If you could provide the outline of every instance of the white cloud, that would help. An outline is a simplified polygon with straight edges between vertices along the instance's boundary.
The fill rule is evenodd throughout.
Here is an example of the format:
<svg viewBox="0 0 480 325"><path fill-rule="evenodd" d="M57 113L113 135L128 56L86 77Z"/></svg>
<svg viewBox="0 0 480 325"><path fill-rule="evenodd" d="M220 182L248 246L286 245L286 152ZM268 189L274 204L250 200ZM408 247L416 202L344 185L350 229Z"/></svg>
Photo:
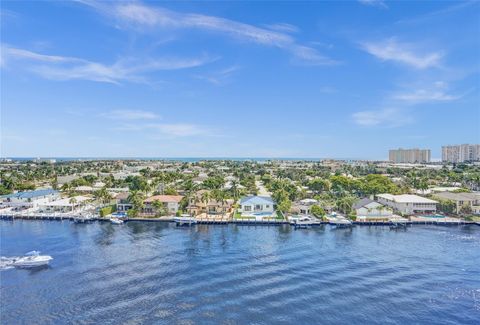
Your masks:
<svg viewBox="0 0 480 325"><path fill-rule="evenodd" d="M292 53L295 57L307 63L314 65L329 65L338 63L333 60L322 55L315 49L298 43L292 36L284 31L288 28L290 33L293 29L291 25L283 24L278 24L271 29L263 28L248 24L224 18L199 14L185 13L181 13L169 10L156 6L154 7L135 2L122 3L87 1L79 1L86 4L115 19L119 25L136 29L144 30L155 30L156 28L191 29L196 29L221 33L228 36L250 42L262 45L276 47ZM283 31L279 31L278 28L283 28Z"/></svg>
<svg viewBox="0 0 480 325"><path fill-rule="evenodd" d="M410 104L415 104L429 102L443 102L456 100L462 97L461 95L453 95L447 93L448 84L442 81L437 81L431 87L425 88L417 88L412 91L409 91L397 93L392 96L393 99L409 103Z"/></svg>
<svg viewBox="0 0 480 325"><path fill-rule="evenodd" d="M413 92L409 93L403 93L394 95L394 99L400 100L412 103L417 103L437 101L452 101L460 98L462 96L456 96L448 94L440 90L434 90L418 89Z"/></svg>
<svg viewBox="0 0 480 325"><path fill-rule="evenodd" d="M240 69L240 67L235 65L223 69L218 71L213 72L208 74L199 75L195 75L195 78L207 81L215 85L222 85L228 82L233 74Z"/></svg>
<svg viewBox="0 0 480 325"><path fill-rule="evenodd" d="M354 122L358 125L366 127L371 127L375 126L384 127L398 127L412 122L412 119L402 110L395 108L383 108L385 109L363 111L357 112L352 115Z"/></svg>
<svg viewBox="0 0 480 325"><path fill-rule="evenodd" d="M111 119L122 120L146 120L157 119L161 117L157 114L153 112L141 110L114 110L107 113L101 115L103 116Z"/></svg>
<svg viewBox="0 0 480 325"><path fill-rule="evenodd" d="M358 0L358 2L364 5L371 6L380 7L378 8L388 9L388 7L384 1L382 0Z"/></svg>
<svg viewBox="0 0 480 325"><path fill-rule="evenodd" d="M146 74L157 71L166 70L173 70L191 68L202 66L217 59L203 55L202 57L189 59L168 57L154 59L150 58L143 59L139 58L122 58L110 65L100 63L74 57L41 54L26 50L1 45L2 58L1 56L2 68L14 62L19 61L23 63L19 68L25 68L47 79L58 80L70 80L77 79L118 84L123 81L138 82L145 82L145 78Z"/></svg>
<svg viewBox="0 0 480 325"><path fill-rule="evenodd" d="M408 65L418 69L423 69L433 67L438 67L443 56L443 52L439 51L428 53L421 53L415 48L417 47L410 44L397 42L395 38L391 38L384 41L378 42L365 42L361 44L362 48L373 56L385 61L393 61Z"/></svg>

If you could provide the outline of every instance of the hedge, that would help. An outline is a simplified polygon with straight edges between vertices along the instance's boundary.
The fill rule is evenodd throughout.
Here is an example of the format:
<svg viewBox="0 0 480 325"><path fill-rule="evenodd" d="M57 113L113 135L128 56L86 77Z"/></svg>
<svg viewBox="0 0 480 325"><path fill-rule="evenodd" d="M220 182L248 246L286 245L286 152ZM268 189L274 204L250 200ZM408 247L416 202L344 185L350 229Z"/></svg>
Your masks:
<svg viewBox="0 0 480 325"><path fill-rule="evenodd" d="M104 217L111 214L111 213L116 212L116 206L114 205L110 205L112 206L107 206L101 209L100 210L100 216L103 217Z"/></svg>

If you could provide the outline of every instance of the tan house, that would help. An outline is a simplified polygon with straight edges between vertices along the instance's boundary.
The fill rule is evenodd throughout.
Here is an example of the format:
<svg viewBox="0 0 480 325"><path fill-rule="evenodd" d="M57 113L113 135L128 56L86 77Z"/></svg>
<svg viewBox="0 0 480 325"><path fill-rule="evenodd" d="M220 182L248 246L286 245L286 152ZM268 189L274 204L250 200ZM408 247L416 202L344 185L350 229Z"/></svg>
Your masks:
<svg viewBox="0 0 480 325"><path fill-rule="evenodd" d="M157 214L157 210L155 207L154 202L157 201L161 202L163 205L165 210L164 212L169 215L172 215L178 213L180 201L183 199L183 196L177 195L157 195L147 198L144 202L144 207L142 210L143 215L153 216Z"/></svg>
<svg viewBox="0 0 480 325"><path fill-rule="evenodd" d="M202 198L204 193L208 193L210 191L202 190L198 191L194 197L190 199L189 204L187 210L190 215L196 216L204 213L208 215L221 215L231 213L233 209L234 201L233 199L229 199L222 201L218 201L210 197L206 203Z"/></svg>
<svg viewBox="0 0 480 325"><path fill-rule="evenodd" d="M434 194L434 197L439 199L448 200L455 202L456 206L456 213L459 214L463 206L469 207L473 214L480 214L480 193L464 193L444 192Z"/></svg>

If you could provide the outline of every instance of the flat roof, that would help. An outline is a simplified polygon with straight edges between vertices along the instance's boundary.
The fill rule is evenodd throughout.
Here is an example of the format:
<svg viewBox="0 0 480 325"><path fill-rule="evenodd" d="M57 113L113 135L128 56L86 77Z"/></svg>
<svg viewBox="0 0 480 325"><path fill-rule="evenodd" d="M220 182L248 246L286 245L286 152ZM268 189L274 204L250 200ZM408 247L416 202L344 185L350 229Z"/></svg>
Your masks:
<svg viewBox="0 0 480 325"><path fill-rule="evenodd" d="M386 193L387 194L380 194L376 196L387 199L399 203L437 203L439 202L433 200L416 195L409 194L395 195L390 194Z"/></svg>

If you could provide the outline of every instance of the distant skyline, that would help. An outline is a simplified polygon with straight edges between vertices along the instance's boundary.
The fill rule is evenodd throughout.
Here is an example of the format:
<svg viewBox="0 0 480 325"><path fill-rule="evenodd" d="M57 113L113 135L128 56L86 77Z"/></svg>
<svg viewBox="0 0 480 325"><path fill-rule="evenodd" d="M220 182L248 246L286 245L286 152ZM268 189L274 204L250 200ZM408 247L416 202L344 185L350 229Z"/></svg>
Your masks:
<svg viewBox="0 0 480 325"><path fill-rule="evenodd" d="M1 84L0 156L5 157L270 157L387 159L389 148L424 148L432 150L432 160L440 159L442 145L480 143L480 1L464 1L396 2L371 0L335 2L161 2L139 1L111 2L79 0L28 2L2 1L1 6Z"/></svg>

